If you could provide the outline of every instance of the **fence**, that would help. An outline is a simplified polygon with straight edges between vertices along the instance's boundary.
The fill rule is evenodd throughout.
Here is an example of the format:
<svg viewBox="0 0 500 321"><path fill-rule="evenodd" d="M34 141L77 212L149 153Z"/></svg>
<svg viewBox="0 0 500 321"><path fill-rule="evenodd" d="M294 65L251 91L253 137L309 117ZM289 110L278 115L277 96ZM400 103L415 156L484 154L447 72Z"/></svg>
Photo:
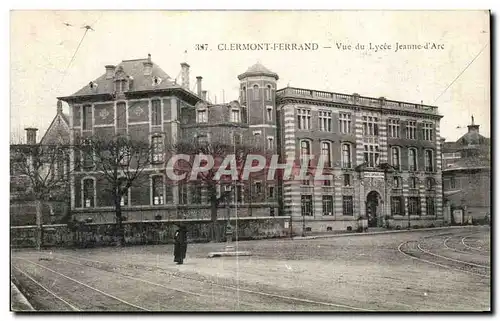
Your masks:
<svg viewBox="0 0 500 321"><path fill-rule="evenodd" d="M175 231L181 223L187 227L189 242L207 242L211 240L212 221L208 220L187 220L151 221L131 221L123 222L125 241L125 245L158 244L165 244L172 243ZM116 223L82 223L74 225L43 225L43 247L89 247L110 246L116 244ZM280 216L278 217L263 217L241 218L237 220L231 219L231 223L234 231L237 223L237 236L239 240L290 237L290 216ZM12 248L26 248L35 247L35 236L36 226L20 226L11 228L11 234L10 239ZM216 222L215 226L218 231L219 235L223 235L228 221L221 219ZM232 238L237 238L235 233Z"/></svg>

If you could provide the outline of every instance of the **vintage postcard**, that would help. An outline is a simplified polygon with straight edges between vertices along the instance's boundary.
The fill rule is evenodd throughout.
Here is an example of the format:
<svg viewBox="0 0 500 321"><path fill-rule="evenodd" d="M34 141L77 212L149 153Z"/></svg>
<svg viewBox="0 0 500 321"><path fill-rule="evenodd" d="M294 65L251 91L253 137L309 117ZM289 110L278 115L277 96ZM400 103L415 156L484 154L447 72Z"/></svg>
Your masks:
<svg viewBox="0 0 500 321"><path fill-rule="evenodd" d="M490 84L490 11L100 11L11 11L10 15L10 247L11 311L261 312L274 311L385 312L491 311L491 191Z"/></svg>

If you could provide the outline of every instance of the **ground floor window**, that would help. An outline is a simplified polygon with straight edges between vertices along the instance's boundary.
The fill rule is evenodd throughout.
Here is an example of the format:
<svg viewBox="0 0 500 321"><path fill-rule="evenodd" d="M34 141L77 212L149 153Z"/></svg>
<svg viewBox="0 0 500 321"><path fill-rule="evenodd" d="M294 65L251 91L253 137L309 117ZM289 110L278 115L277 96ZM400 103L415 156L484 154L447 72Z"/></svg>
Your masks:
<svg viewBox="0 0 500 321"><path fill-rule="evenodd" d="M322 198L323 215L333 215L333 196L329 195L324 195Z"/></svg>
<svg viewBox="0 0 500 321"><path fill-rule="evenodd" d="M301 198L301 210L302 216L312 216L313 214L313 208L312 199L312 195L302 195Z"/></svg>
<svg viewBox="0 0 500 321"><path fill-rule="evenodd" d="M202 186L198 184L196 184L191 186L192 203L195 204L201 204L202 200Z"/></svg>
<svg viewBox="0 0 500 321"><path fill-rule="evenodd" d="M403 205L402 198L399 196L392 196L391 199L391 215L404 215L403 210Z"/></svg>
<svg viewBox="0 0 500 321"><path fill-rule="evenodd" d="M409 197L408 200L408 209L409 215L420 215L420 198L418 197Z"/></svg>
<svg viewBox="0 0 500 321"><path fill-rule="evenodd" d="M351 196L343 196L343 215L349 216L353 216L353 197Z"/></svg>
<svg viewBox="0 0 500 321"><path fill-rule="evenodd" d="M426 214L429 215L435 215L435 201L434 197L426 197Z"/></svg>

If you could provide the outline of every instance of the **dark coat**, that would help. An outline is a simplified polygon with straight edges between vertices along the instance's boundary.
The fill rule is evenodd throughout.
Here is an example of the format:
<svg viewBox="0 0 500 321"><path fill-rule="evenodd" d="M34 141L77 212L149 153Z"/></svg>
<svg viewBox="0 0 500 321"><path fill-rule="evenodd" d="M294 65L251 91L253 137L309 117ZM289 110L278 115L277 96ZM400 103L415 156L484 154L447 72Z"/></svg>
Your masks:
<svg viewBox="0 0 500 321"><path fill-rule="evenodd" d="M181 263L182 263L186 256L187 246L187 232L186 230L181 228L175 232L174 241L174 262Z"/></svg>

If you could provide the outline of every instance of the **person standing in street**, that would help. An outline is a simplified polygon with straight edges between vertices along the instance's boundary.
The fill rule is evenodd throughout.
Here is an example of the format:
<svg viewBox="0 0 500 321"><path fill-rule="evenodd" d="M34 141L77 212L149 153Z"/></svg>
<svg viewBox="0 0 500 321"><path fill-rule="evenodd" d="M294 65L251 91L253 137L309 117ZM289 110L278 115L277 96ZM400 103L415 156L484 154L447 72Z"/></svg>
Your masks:
<svg viewBox="0 0 500 321"><path fill-rule="evenodd" d="M178 264L183 264L183 262L186 256L187 246L187 230L185 226L181 225L177 231L175 232L174 239L174 261Z"/></svg>

